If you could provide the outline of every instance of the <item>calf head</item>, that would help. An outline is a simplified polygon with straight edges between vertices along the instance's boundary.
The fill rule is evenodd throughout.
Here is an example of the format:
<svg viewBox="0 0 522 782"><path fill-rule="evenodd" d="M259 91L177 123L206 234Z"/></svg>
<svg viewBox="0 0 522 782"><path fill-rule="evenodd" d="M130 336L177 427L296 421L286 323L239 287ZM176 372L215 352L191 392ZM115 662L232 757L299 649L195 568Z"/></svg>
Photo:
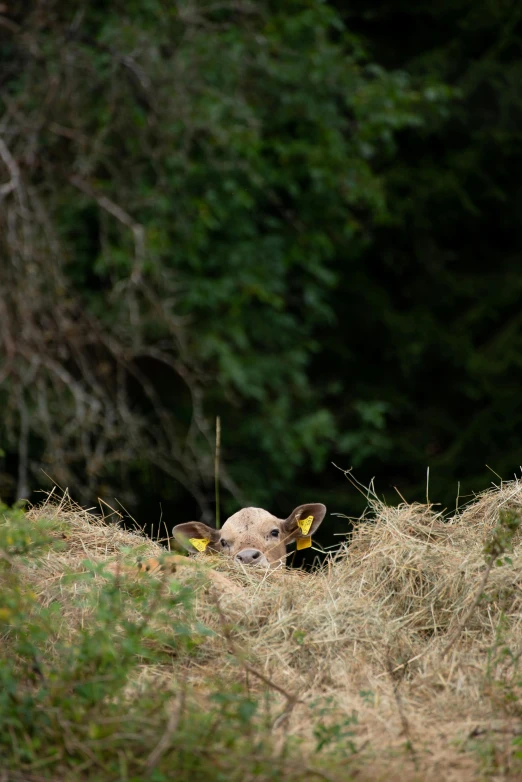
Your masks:
<svg viewBox="0 0 522 782"><path fill-rule="evenodd" d="M220 530L214 529L201 522L190 522L178 525L173 530L174 537L190 551L209 551L221 553L245 565L256 565L268 568L276 567L285 562L287 544L298 540L298 547L304 547L321 524L326 512L326 507L319 503L310 503L298 506L286 520L280 519L260 508L244 508L227 519Z"/></svg>

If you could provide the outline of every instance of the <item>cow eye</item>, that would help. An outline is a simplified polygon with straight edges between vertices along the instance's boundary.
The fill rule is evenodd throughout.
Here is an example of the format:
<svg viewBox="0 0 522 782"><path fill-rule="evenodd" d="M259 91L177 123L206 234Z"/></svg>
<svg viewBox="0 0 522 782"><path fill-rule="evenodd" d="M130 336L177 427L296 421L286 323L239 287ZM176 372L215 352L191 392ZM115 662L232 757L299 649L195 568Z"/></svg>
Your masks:
<svg viewBox="0 0 522 782"><path fill-rule="evenodd" d="M227 541L225 539L221 539L221 546L223 547L227 547L229 545Z"/></svg>
<svg viewBox="0 0 522 782"><path fill-rule="evenodd" d="M272 537L278 537L279 535L279 530L277 529L273 529L270 534L271 534Z"/></svg>

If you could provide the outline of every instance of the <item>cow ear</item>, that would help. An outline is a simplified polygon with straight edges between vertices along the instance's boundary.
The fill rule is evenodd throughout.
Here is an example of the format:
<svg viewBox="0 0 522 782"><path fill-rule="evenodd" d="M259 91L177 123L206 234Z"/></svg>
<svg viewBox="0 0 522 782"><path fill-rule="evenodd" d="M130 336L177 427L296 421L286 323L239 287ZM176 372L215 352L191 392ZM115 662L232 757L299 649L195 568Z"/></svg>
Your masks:
<svg viewBox="0 0 522 782"><path fill-rule="evenodd" d="M201 522L187 522L189 523L180 524L174 527L172 532L175 539L184 547L191 552L198 551L204 551L208 548L214 548L220 539L220 534L216 529L212 528Z"/></svg>
<svg viewBox="0 0 522 782"><path fill-rule="evenodd" d="M304 538L310 538L319 527L326 513L326 506L320 503L309 503L298 506L282 524L281 528L287 542Z"/></svg>

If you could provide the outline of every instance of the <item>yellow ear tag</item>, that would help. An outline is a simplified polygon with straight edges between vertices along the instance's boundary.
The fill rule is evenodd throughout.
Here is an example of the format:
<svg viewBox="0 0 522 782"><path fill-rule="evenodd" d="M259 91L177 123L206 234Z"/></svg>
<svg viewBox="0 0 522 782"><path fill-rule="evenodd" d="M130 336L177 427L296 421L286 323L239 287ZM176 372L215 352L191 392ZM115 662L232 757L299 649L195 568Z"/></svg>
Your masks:
<svg viewBox="0 0 522 782"><path fill-rule="evenodd" d="M308 548L312 546L312 539L309 535L305 537L297 538L296 543L296 550L300 550Z"/></svg>
<svg viewBox="0 0 522 782"><path fill-rule="evenodd" d="M189 541L192 545L196 549L201 552L205 551L206 548L210 542L210 540L205 538L190 538Z"/></svg>
<svg viewBox="0 0 522 782"><path fill-rule="evenodd" d="M301 529L303 536L307 536L310 529L312 525L314 518L312 514L304 519L297 520L297 525Z"/></svg>

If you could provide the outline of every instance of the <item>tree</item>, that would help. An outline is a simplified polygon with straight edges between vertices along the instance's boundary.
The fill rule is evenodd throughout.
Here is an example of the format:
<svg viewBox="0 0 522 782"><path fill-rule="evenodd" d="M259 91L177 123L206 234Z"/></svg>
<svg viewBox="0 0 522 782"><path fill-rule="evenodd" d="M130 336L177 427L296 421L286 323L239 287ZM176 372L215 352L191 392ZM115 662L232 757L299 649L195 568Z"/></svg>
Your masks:
<svg viewBox="0 0 522 782"><path fill-rule="evenodd" d="M519 53L522 36L522 10L517 4L449 1L435 5L421 2L414 5L359 3L342 10L345 24L362 36L370 56L386 69L404 68L414 80L429 78L449 84L455 96L447 116L399 134L395 158L386 175L388 211L374 222L372 240L354 279L344 276L333 305L341 332L357 324L357 334L351 333L349 353L335 340L322 358L322 370L335 376L334 366L353 367L353 382L337 419L337 428L354 442L352 462L366 480L377 474L377 486L390 499L398 499L394 485L411 501L426 497L426 469L430 466L430 498L453 506L458 493L468 495L519 471L522 416L520 401L522 338L519 203L520 134L522 69ZM356 446L366 417L370 452Z"/></svg>
<svg viewBox="0 0 522 782"><path fill-rule="evenodd" d="M313 362L344 347L336 322L339 291L363 273L374 221L386 216L386 176L396 154L397 132L417 129L443 115L451 92L435 79L379 66L331 6L318 0L297 0L289 4L191 2L174 6L155 0L81 5L35 0L3 22L8 35L3 64L1 156L3 170L2 255L0 288L1 400L5 410L0 441L19 454L18 495L37 481L42 467L60 484L74 486L85 500L114 491L132 503L139 492L154 492L151 475L161 472L174 482L168 491L161 482L161 496L174 500L190 492L204 517L211 516L213 418L222 415L226 466L223 483L234 500L267 502L306 469L322 470L344 423L328 403L350 380L317 376ZM384 409L357 401L363 423ZM340 451L353 450L354 440L341 440Z"/></svg>

